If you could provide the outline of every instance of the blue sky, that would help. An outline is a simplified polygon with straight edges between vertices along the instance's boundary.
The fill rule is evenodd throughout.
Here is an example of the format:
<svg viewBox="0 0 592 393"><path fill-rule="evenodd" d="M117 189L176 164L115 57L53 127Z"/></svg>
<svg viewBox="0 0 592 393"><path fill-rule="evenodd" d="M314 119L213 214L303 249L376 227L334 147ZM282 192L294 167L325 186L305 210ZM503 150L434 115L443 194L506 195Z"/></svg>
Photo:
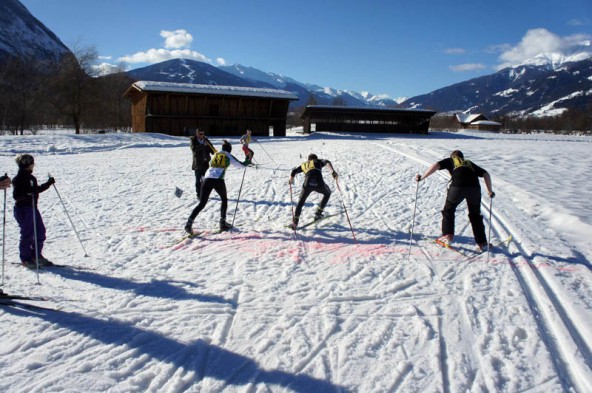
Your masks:
<svg viewBox="0 0 592 393"><path fill-rule="evenodd" d="M31 13L47 26L70 48L95 46L103 62L113 64L124 61L128 68L136 68L175 57L185 57L208 62L213 65L237 63L288 76L301 82L339 89L388 95L392 98L420 95L458 82L493 73L502 66L516 64L541 52L550 52L567 55L576 50L592 51L592 0L550 0L449 1L343 0L339 1L227 0L21 0Z"/></svg>

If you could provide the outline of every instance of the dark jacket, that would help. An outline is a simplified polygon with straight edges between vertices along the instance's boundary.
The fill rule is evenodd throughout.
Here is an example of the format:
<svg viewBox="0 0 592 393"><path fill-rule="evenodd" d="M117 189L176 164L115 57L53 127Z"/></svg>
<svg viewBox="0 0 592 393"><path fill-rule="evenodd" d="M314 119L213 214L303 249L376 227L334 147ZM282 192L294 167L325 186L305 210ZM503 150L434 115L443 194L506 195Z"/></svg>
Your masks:
<svg viewBox="0 0 592 393"><path fill-rule="evenodd" d="M292 177L300 173L305 173L304 187L316 187L323 186L324 182L322 174L322 168L330 162L328 160L320 159L315 159L303 163L299 166L294 168L291 173Z"/></svg>
<svg viewBox="0 0 592 393"><path fill-rule="evenodd" d="M53 183L49 180L41 185L38 185L37 179L33 176L31 171L24 169L20 169L17 175L12 180L13 192L13 196L15 200L15 206L17 207L32 206L32 198L35 198L35 206L37 206L39 193L46 191Z"/></svg>
<svg viewBox="0 0 592 393"><path fill-rule="evenodd" d="M192 168L194 170L208 168L211 157L212 154L216 152L216 150L208 139L204 136L204 144L200 143L196 136L192 136L190 139L190 147L192 151L193 155L193 159Z"/></svg>
<svg viewBox="0 0 592 393"><path fill-rule="evenodd" d="M455 165L452 158L447 158L439 161L440 166L440 170L447 169L451 176L451 187L473 187L480 188L479 177L483 177L486 171L474 163L468 160L463 160L464 165L455 168Z"/></svg>

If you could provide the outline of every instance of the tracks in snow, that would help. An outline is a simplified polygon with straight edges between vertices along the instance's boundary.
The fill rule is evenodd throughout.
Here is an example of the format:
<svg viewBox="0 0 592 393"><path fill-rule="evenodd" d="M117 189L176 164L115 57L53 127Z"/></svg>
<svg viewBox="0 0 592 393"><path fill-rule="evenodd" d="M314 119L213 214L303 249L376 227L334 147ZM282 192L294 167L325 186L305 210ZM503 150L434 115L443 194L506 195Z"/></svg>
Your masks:
<svg viewBox="0 0 592 393"><path fill-rule="evenodd" d="M500 238L511 234L514 239L510 249L513 253L509 255L511 269L527 302L539 335L549 354L558 378L565 391L592 391L592 336L588 335L589 328L585 319L569 306L571 300L559 283L552 270L542 270L534 262L535 251L531 245L541 244L541 239L531 238L534 234L522 225L530 219L515 209L510 209L515 218L512 222L494 209L491 222L493 233ZM400 154L425 166L425 161L413 155L401 151L395 148L375 143L382 148ZM482 205L487 212L489 207L486 201L482 201ZM587 265L584 274L590 274L590 269ZM424 255L432 263L430 258L424 251ZM562 241L556 237L555 241Z"/></svg>

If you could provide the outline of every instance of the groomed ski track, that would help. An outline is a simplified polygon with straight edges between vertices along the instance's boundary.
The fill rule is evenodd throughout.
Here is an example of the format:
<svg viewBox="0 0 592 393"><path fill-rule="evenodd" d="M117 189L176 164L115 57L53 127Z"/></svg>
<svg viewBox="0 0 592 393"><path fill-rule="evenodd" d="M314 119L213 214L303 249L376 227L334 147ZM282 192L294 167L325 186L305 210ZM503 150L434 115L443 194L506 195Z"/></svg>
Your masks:
<svg viewBox="0 0 592 393"><path fill-rule="evenodd" d="M565 295L565 291L553 289L558 287L555 276L546 274L546 270L538 268L545 262L535 261L536 251L531 244L539 244L539 248L547 242L562 242L557 238L536 238L530 228L521 228L518 224L529 220L514 209L511 213L511 219L506 219L496 206L491 213L492 238L502 239L512 234L514 240L509 247L510 266L514 275L522 290L523 296L527 299L530 310L536 321L538 332L550 353L555 369L566 392L573 388L581 392L592 391L592 336L588 334L589 328L581 318L582 313L570 308L572 298ZM379 147L393 151L421 165L421 175L426 167L441 158L435 157L431 163L395 148L376 143ZM482 213L486 219L489 212L489 198L482 197ZM447 180L448 176L442 171L436 173ZM585 264L589 271L590 266ZM424 254L429 261L429 256Z"/></svg>

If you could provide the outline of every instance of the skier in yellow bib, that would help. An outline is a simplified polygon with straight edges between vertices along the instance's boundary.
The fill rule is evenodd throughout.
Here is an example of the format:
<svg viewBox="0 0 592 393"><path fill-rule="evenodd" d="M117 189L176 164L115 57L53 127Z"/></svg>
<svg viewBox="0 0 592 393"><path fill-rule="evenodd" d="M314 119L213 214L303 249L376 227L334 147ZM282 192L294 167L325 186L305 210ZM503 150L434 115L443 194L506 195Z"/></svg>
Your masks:
<svg viewBox="0 0 592 393"><path fill-rule="evenodd" d="M307 198L313 191L322 194L323 197L315 215L316 220L323 218L323 211L331 195L331 191L324 181L322 175L322 168L328 166L332 172L332 176L337 180L338 174L334 170L330 160L318 159L316 154L310 154L307 161L292 170L288 183L293 184L295 176L300 173L305 173L305 178L304 183L294 215L293 222L290 226L293 229L297 228L301 212Z"/></svg>
<svg viewBox="0 0 592 393"><path fill-rule="evenodd" d="M224 177L227 168L231 165L244 168L250 163L248 158L243 162L239 162L235 157L231 155L232 146L228 141L224 140L222 146L221 151L217 152L212 158L202 184L200 202L194 209L189 217L184 230L189 234L193 234L192 227L194 221L198 214L205 208L212 190L215 190L221 198L221 205L220 230L223 231L230 229L231 225L226 222L226 216L228 200L227 199L227 192Z"/></svg>
<svg viewBox="0 0 592 393"><path fill-rule="evenodd" d="M465 160L463 154L460 150L456 150L451 153L450 157L439 161L430 166L423 176L416 175L416 180L420 181L426 178L438 170L447 169L451 176L451 182L447 194L445 205L442 211L442 236L438 239L448 244L452 242L454 236L455 218L456 207L464 200L466 200L469 214L469 220L472 227L474 238L478 246L482 251L487 249L487 241L483 219L480 211L481 193L479 178L483 176L488 194L492 199L496 194L492 191L492 185L491 178L488 172L469 160Z"/></svg>

